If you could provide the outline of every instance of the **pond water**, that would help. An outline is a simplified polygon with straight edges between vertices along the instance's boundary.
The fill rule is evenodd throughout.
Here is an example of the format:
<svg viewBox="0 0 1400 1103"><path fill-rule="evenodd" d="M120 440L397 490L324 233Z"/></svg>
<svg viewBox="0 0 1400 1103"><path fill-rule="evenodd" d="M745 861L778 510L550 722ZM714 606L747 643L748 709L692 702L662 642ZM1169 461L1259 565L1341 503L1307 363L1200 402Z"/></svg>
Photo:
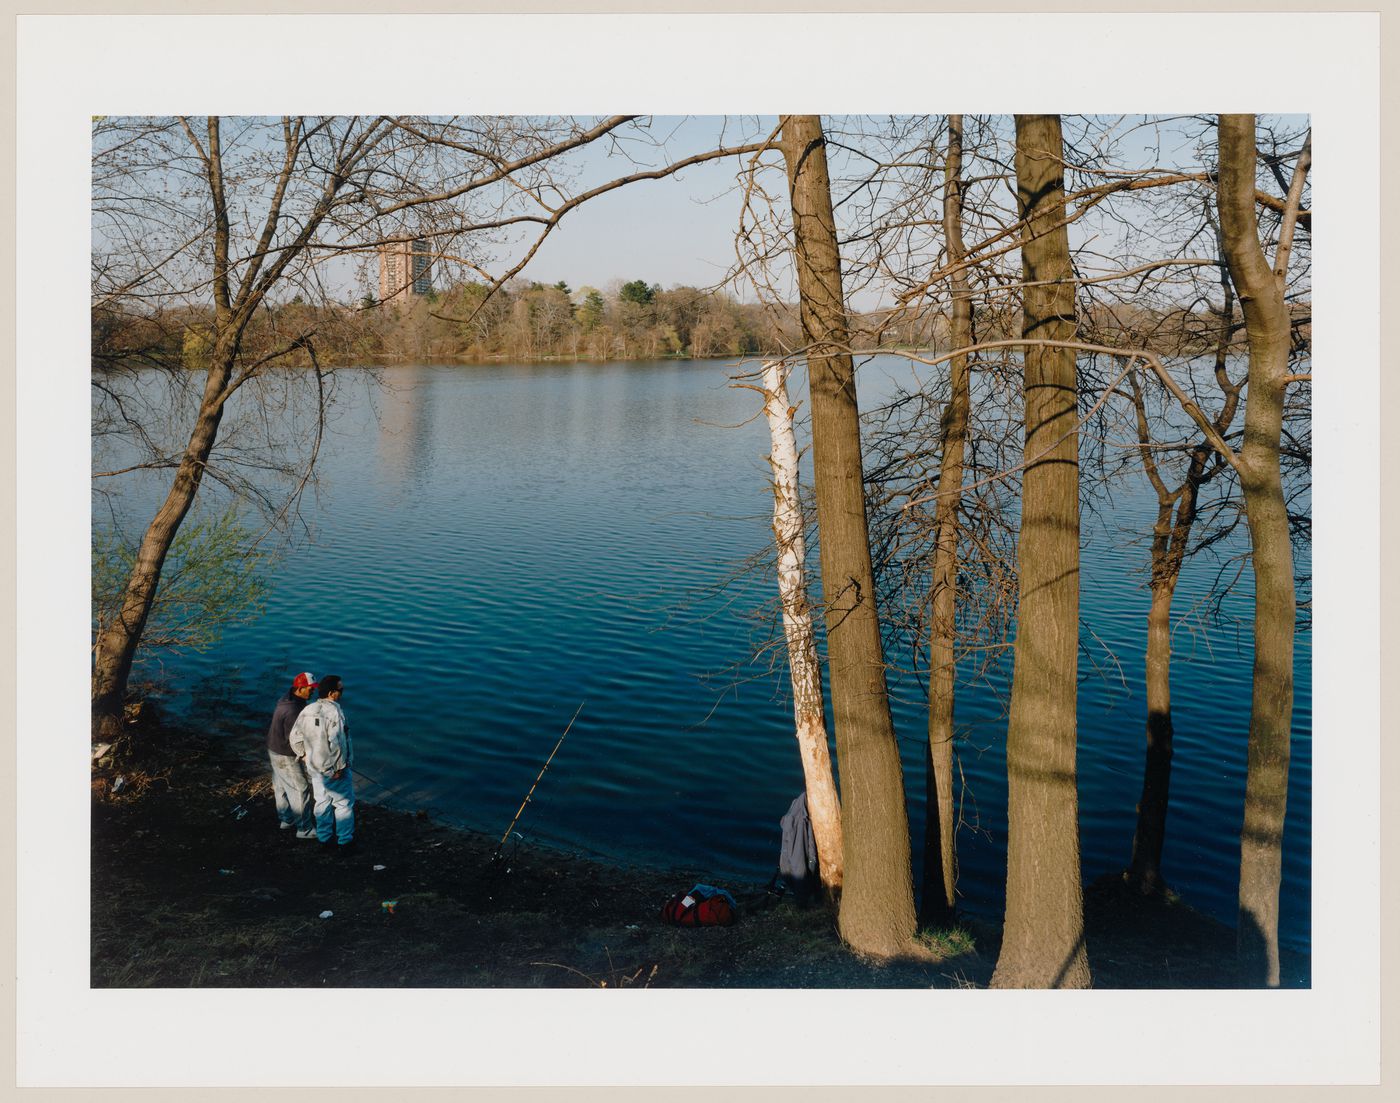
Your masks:
<svg viewBox="0 0 1400 1103"><path fill-rule="evenodd" d="M702 868L723 875L765 880L777 864L778 820L802 784L783 667L751 654L768 636L758 609L771 599L769 576L740 569L770 538L766 430L755 393L728 386L733 366L717 362L388 367L379 386L350 387L319 454L320 490L301 509L314 535L279 562L264 612L255 622L229 630L212 651L161 660L174 707L256 751L274 702L297 670L342 674L364 795L501 835L576 709L583 708L516 828L523 837L626 860ZM1246 630L1179 628L1172 690L1177 739L1164 874L1188 901L1233 924L1250 692L1249 587L1247 571L1225 603ZM1079 696L1079 783L1083 869L1086 880L1127 865L1142 771L1146 548L1100 533L1086 544L1081 605L1086 648L1117 658L1109 676L1084 673ZM966 784L959 887L967 910L999 918L1005 870L1004 714L994 686L965 686L959 695L960 761ZM1297 638L1295 723L1280 922L1284 944L1306 950L1310 939L1311 638L1305 631ZM925 705L917 683L896 677L892 686L914 840L923 839ZM1109 525L1147 530L1155 505L1141 475L1116 491ZM1219 565L1188 564L1175 605L1183 616L1206 596ZM898 367L862 368L862 406L877 398ZM148 519L153 486L129 486L119 508Z"/></svg>

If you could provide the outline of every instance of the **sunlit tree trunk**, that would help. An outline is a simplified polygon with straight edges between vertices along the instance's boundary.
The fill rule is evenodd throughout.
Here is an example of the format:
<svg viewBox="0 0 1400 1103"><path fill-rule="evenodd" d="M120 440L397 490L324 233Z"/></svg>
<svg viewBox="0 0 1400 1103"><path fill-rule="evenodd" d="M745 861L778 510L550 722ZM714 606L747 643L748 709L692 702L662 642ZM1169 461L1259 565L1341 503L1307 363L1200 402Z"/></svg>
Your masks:
<svg viewBox="0 0 1400 1103"><path fill-rule="evenodd" d="M890 713L865 509L859 416L823 132L819 117L794 115L783 118L781 145L787 168L792 207L794 254L810 380L813 462L823 593L826 610L829 674L841 788L844 853L843 888L838 920L841 936L856 951L880 958L896 954L908 948L915 928L909 831L898 747Z"/></svg>
<svg viewBox="0 0 1400 1103"><path fill-rule="evenodd" d="M1084 988L1091 982L1084 937L1077 809L1076 726L1079 587L1079 506L1075 352L1065 347L1027 346L1024 353L1025 453L1021 526L1018 547L1019 595L1012 692L1006 749L1008 772L1008 864L1003 942L992 982L994 988ZM1074 283L1064 216L1062 132L1058 115L1017 115L1015 160L1019 208L1026 225L1022 235L1023 337L1032 340L1073 341L1076 329Z"/></svg>
<svg viewBox="0 0 1400 1103"><path fill-rule="evenodd" d="M1257 158L1254 115L1220 115L1218 204L1224 251L1243 310L1249 346L1249 365L1243 441L1237 463L1250 533L1255 592L1253 693L1248 741L1246 794L1242 834L1237 935L1240 959L1248 979L1273 987L1279 983L1278 914L1293 702L1293 653L1296 607L1288 515L1281 479L1280 448L1290 345L1289 314L1284 295L1291 218L1285 213L1278 256L1272 269L1260 245L1254 199ZM1288 200L1294 219L1309 160L1309 147L1304 145Z"/></svg>
<svg viewBox="0 0 1400 1103"><path fill-rule="evenodd" d="M954 652L961 492L970 401L968 357L960 354L950 360L950 392L941 423L941 459L935 515L936 546L932 579L928 735L929 747L927 809L924 848L924 883L920 919L927 924L945 923L955 910L956 856L953 775L954 701L956 668ZM949 265L957 264L966 256L961 232L962 194L961 174L963 123L961 114L949 116L949 138L945 169L944 228ZM950 341L954 350L973 344L971 294L965 269L958 269L951 278L952 290Z"/></svg>
<svg viewBox="0 0 1400 1103"><path fill-rule="evenodd" d="M819 663L805 577L805 540L798 479L798 455L791 406L781 361L767 361L763 370L764 410L770 430L774 496L773 529L778 557L778 585L793 694L796 736L805 779L807 807L817 849L820 879L829 899L836 900L842 882L842 840L839 803L829 751Z"/></svg>

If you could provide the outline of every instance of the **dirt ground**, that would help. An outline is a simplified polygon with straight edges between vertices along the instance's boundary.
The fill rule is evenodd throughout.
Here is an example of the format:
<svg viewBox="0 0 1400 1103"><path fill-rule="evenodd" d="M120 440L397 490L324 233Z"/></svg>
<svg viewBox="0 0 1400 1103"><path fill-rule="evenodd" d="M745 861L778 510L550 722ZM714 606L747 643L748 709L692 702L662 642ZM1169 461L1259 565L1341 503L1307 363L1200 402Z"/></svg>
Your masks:
<svg viewBox="0 0 1400 1103"><path fill-rule="evenodd" d="M864 961L841 944L830 913L703 870L650 870L611 866L557 850L519 846L494 863L495 839L435 823L425 814L357 803L357 845L345 855L277 829L264 763L251 750L234 754L231 743L159 726L141 732L138 753L94 769L92 788L92 909L91 982L94 987L612 987L883 988L986 987L995 963L999 929L971 918L950 931L922 932L911 957L881 964ZM1236 986L1233 931L1174 899L1143 901L1110 878L1086 890L1087 943L1096 988L1215 988ZM668 897L698 881L722 884L740 899L740 918L731 928L678 929L661 923L658 912ZM1286 986L1307 986L1308 961L1290 956L1285 961Z"/></svg>

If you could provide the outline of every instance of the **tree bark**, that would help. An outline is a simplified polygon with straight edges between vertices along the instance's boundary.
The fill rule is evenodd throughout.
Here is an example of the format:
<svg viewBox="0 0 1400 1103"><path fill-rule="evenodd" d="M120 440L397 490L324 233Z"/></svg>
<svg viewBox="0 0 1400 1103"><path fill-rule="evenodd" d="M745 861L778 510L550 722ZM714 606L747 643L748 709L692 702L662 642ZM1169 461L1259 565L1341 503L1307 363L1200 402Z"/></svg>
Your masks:
<svg viewBox="0 0 1400 1103"><path fill-rule="evenodd" d="M824 713L821 675L806 585L804 528L798 485L798 453L793 425L793 414L781 361L766 361L763 374L764 406L771 437L774 498L773 529L777 551L779 592L794 702L795 728L805 780L808 813L817 849L820 879L829 901L838 899L842 881L842 838L839 802L831 762Z"/></svg>
<svg viewBox="0 0 1400 1103"><path fill-rule="evenodd" d="M123 730L126 689L135 656L156 595L164 563L183 520L194 502L216 439L226 400L225 391L235 367L246 317L235 317L230 298L229 265L230 230L223 176L220 123L218 117L208 117L205 148L201 151L211 198L214 227L212 286L215 310L215 344L199 412L171 488L144 535L127 583L120 611L102 631L95 642L92 684L92 739L113 742L119 740ZM191 131L191 143L199 147Z"/></svg>
<svg viewBox="0 0 1400 1103"><path fill-rule="evenodd" d="M1159 585L1154 583L1148 616L1145 678L1148 715L1146 725L1146 749L1143 786L1139 802L1128 881L1144 895L1154 894L1162 890L1161 863L1169 798L1174 732L1170 705L1171 610L1176 578Z"/></svg>
<svg viewBox="0 0 1400 1103"><path fill-rule="evenodd" d="M1174 741L1170 687L1172 643L1170 611L1196 514L1199 489L1224 462L1219 458L1210 466L1214 452L1208 440L1201 440L1193 449L1185 478L1175 493L1167 490L1152 454L1145 407L1134 375L1132 380L1145 468L1157 494L1159 506L1151 553L1151 603L1149 608L1145 671L1147 710L1145 768L1127 882L1144 895L1156 894L1166 888L1161 869L1169 804ZM1222 267L1224 298L1216 352L1215 373L1223 394L1222 408L1214 420L1216 435L1223 436L1233 421L1238 407L1240 385L1231 382L1227 373L1227 355L1232 332L1234 297L1229 281Z"/></svg>
<svg viewBox="0 0 1400 1103"><path fill-rule="evenodd" d="M844 883L837 923L842 937L856 952L887 958L908 949L915 928L909 831L898 748L890 714L868 536L858 410L824 140L819 116L784 116L781 145L786 162L793 213L794 256L809 369L814 471L833 716L841 781Z"/></svg>
<svg viewBox="0 0 1400 1103"><path fill-rule="evenodd" d="M1284 273L1270 268L1260 243L1253 199L1257 158L1254 115L1220 115L1218 208L1225 255L1243 309L1249 345L1249 365L1243 441L1237 462L1250 536L1255 585L1253 693L1248 741L1246 793L1242 834L1237 938L1240 959L1247 979L1270 987L1279 985L1278 906L1289 763L1293 696L1293 648L1296 611L1291 547L1279 456L1290 346L1289 315L1284 298ZM1307 147L1295 171L1295 187L1307 170Z"/></svg>
<svg viewBox="0 0 1400 1103"><path fill-rule="evenodd" d="M1091 983L1084 936L1077 812L1076 726L1079 583L1078 447L1075 352L1064 348L1028 345L1024 353L1025 467L1019 547L1019 605L1007 747L1008 783L1008 868L1003 942L991 986L1000 988L1084 988ZM1015 159L1019 207L1023 220L1024 338L1072 341L1076 328L1073 274L1064 219L1062 132L1057 115L1017 115Z"/></svg>
<svg viewBox="0 0 1400 1103"><path fill-rule="evenodd" d="M964 354L950 359L950 394L941 425L941 456L935 519L935 551L931 595L930 666L928 733L929 757L921 923L944 924L952 917L956 903L956 825L953 786L953 730L956 663L954 654L960 512L965 446L970 407L968 357ZM949 266L958 266L966 254L961 229L963 199L961 177L963 127L961 114L949 116L949 138L945 169L944 226ZM954 350L973 345L971 295L965 267L957 267L951 278L952 290L950 341Z"/></svg>
<svg viewBox="0 0 1400 1103"><path fill-rule="evenodd" d="M171 488L144 535L127 582L120 611L103 630L96 641L92 686L93 740L116 741L122 736L126 689L134 658L153 604L164 563L176 535L197 494L223 412L222 392L232 371L233 358L226 341L216 346L216 365L209 370L200 412Z"/></svg>

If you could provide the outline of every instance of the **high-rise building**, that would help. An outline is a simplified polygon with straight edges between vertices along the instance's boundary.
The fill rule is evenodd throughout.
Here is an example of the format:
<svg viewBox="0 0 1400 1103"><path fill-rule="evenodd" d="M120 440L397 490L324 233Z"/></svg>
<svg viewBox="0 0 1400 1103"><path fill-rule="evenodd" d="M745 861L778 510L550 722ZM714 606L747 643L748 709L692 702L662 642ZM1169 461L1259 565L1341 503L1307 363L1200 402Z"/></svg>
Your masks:
<svg viewBox="0 0 1400 1103"><path fill-rule="evenodd" d="M413 296L430 294L431 288L431 258L428 243L421 239L410 242L395 242L379 245L379 298L383 303L409 301Z"/></svg>

